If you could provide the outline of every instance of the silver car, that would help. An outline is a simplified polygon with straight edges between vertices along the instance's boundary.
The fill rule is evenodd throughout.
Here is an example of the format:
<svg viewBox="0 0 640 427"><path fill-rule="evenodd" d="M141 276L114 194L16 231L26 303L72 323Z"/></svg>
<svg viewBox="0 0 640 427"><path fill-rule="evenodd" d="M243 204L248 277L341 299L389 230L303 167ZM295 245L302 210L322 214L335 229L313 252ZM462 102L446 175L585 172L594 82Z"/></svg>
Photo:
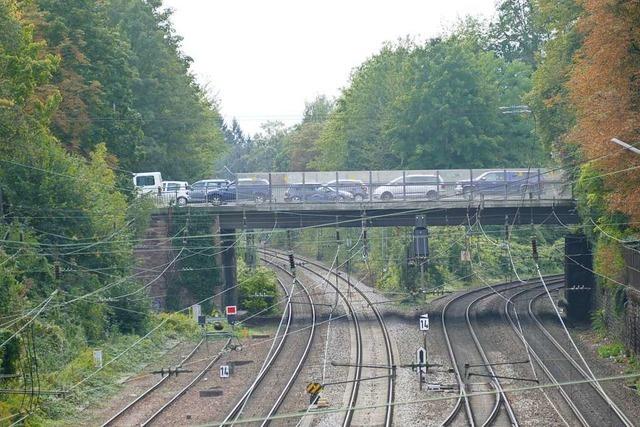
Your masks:
<svg viewBox="0 0 640 427"><path fill-rule="evenodd" d="M394 179L388 183L375 189L373 193L374 199L386 201L397 199L401 200L405 198L420 199L436 200L440 194L440 190L444 190L444 182L441 176L437 175L405 175Z"/></svg>

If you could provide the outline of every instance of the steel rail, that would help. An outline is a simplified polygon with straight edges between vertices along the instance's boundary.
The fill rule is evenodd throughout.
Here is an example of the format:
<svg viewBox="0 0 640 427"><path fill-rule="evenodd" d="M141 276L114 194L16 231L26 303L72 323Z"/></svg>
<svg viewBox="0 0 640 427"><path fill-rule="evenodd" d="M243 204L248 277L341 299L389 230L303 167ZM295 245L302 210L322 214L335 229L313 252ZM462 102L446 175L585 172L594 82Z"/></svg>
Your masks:
<svg viewBox="0 0 640 427"><path fill-rule="evenodd" d="M449 354L454 370L460 391L455 405L449 414L443 421L441 425L446 426L453 424L464 404L467 421L471 427L475 427L476 423L473 417L473 412L468 398L466 394L466 386L459 369L452 342L447 327L447 311L453 303L463 298L475 293L486 292L488 296L493 295L497 288L508 290L522 285L520 281L493 285L488 285L473 289L456 296L447 302L443 308L440 316L443 329L443 333ZM496 404L494 403L493 414L496 410ZM553 281L556 276L549 276Z"/></svg>
<svg viewBox="0 0 640 427"><path fill-rule="evenodd" d="M213 358L210 361L192 380L169 400L144 422L140 424L141 427L145 427L152 423L155 419L163 413L171 406L182 396L208 372L212 368L213 364L217 362L225 351L227 347L231 341L231 338L229 338L226 343L222 350Z"/></svg>
<svg viewBox="0 0 640 427"><path fill-rule="evenodd" d="M341 290L324 276L316 271L303 265L299 265L306 271L316 276L335 290L338 295L342 299L346 306L354 325L354 329L356 336L356 365L354 371L352 386L348 404L348 409L345 413L342 425L346 427L351 425L358 395L362 370L361 366L362 362L362 339L361 330L358 317L355 310L350 302ZM258 252L263 252L278 259L287 261L287 256L275 250L259 249Z"/></svg>
<svg viewBox="0 0 640 427"><path fill-rule="evenodd" d="M270 419L278 410L289 392L292 388L294 383L301 371L303 363L306 361L310 352L314 337L317 322L316 313L314 302L309 291L302 283L298 281L299 284L308 298L312 316L310 333L302 356L299 360L283 391L280 394L261 425L263 427L269 425ZM265 258L260 258L265 262L277 267L295 279L295 277L288 271L275 263L270 261Z"/></svg>
<svg viewBox="0 0 640 427"><path fill-rule="evenodd" d="M465 391L465 383L460 372L450 336L447 327L446 315L447 311L452 304L470 293L480 292L478 290L475 290L463 293L453 298L446 303L441 312L441 322L443 330L443 333L456 378L459 388L458 398L454 407L447 417L446 417L441 426L446 426L451 425L464 405L467 418L470 427L475 427L475 423L468 398Z"/></svg>
<svg viewBox="0 0 640 427"><path fill-rule="evenodd" d="M544 325L542 324L533 310L533 305L536 300L547 295L546 290L530 299L528 306L528 313L534 321L536 325L540 330L549 340L566 358L579 373L584 378L588 380L594 380L584 369L564 348L552 335ZM613 401L597 382L588 382L591 386L607 404L625 426L632 427L635 426L624 413Z"/></svg>
<svg viewBox="0 0 640 427"><path fill-rule="evenodd" d="M517 316L517 309L513 300L522 295L535 289L535 286L534 288L523 290L511 296L505 303L504 307L505 311L505 315L515 333L519 336L527 348L528 352L535 360L538 365L553 384L555 384L558 391L582 426L587 427L590 425L575 404L573 400L568 395L563 386L561 386L556 378L551 372L542 359L537 353L529 344L525 337L518 327L511 314L510 305ZM558 412L559 412L557 408L553 407ZM542 286L541 282L538 287Z"/></svg>
<svg viewBox="0 0 640 427"><path fill-rule="evenodd" d="M286 313L287 319L285 329L283 333L279 334L279 330L283 323L281 323L274 339L275 341L279 335L280 339L275 350L267 355L264 363L255 379L250 385L222 422L220 425L232 425L236 421L256 387L262 382L273 363L280 353L288 336L289 331L293 316L292 314L291 295L282 282L278 278L278 282L283 289L288 300L283 317L283 319Z"/></svg>
<svg viewBox="0 0 640 427"><path fill-rule="evenodd" d="M350 285L363 299L373 312L382 331L385 344L386 356L390 367L395 365L391 339L383 317L377 307L365 293L358 286ZM393 368L391 368L390 376L388 377L387 398L387 404L385 414L385 421L384 426L389 427L392 425L393 416L394 388ZM328 268L320 263L304 257L297 257L305 262L332 274L349 286L349 283L336 271ZM307 270L314 271L304 265Z"/></svg>
<svg viewBox="0 0 640 427"><path fill-rule="evenodd" d="M465 314L467 324L477 349L487 369L493 378L493 384L499 394L499 398L496 399L496 403L492 412L488 418L483 424L483 426L487 426L496 419L499 413L500 404L501 400L509 417L512 426L517 426L519 425L510 403L493 368L492 367L471 321L470 312L471 310L477 303L494 295L494 293L488 293L478 297L468 305Z"/></svg>
<svg viewBox="0 0 640 427"><path fill-rule="evenodd" d="M171 377L168 375L163 377L153 385L138 396L101 425L101 427L107 427L113 425L114 422L125 414L131 411L133 407L141 401L145 399ZM177 366L178 368L183 366L183 364L189 361L205 341L203 337L196 345L187 356L184 357Z"/></svg>

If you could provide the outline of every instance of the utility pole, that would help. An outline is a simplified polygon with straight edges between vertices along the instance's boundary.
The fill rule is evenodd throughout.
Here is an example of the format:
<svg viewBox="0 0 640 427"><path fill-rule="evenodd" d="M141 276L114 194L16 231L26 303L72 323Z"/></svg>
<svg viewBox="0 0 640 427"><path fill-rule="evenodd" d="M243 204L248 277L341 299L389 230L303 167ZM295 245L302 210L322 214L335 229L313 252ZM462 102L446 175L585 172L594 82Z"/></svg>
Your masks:
<svg viewBox="0 0 640 427"><path fill-rule="evenodd" d="M248 230L246 234L245 253L245 262L250 269L255 269L257 265L254 232L254 230Z"/></svg>
<svg viewBox="0 0 640 427"><path fill-rule="evenodd" d="M338 218L336 215L336 245L337 245L335 261L335 276L336 284L335 282L336 288L336 297L337 299L337 294L339 287L339 271L338 269L340 264L339 261L339 254L341 245L340 234L338 226Z"/></svg>
<svg viewBox="0 0 640 427"><path fill-rule="evenodd" d="M350 257L348 252L347 251L346 270L346 274L348 297L350 301L351 299L351 293L350 272ZM346 243L346 247L349 249L351 246L351 239L347 237Z"/></svg>

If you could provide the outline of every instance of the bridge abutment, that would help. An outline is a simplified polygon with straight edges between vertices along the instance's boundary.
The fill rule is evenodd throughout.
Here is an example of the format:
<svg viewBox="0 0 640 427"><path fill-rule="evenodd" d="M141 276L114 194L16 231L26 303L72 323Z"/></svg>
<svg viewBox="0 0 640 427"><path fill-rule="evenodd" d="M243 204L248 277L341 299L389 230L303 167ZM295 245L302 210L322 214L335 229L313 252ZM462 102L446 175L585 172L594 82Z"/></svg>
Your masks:
<svg viewBox="0 0 640 427"><path fill-rule="evenodd" d="M580 321L588 321L593 310L594 294L596 284L593 269L593 257L590 244L588 238L583 234L567 234L565 238L565 293L567 304L567 316L573 320Z"/></svg>

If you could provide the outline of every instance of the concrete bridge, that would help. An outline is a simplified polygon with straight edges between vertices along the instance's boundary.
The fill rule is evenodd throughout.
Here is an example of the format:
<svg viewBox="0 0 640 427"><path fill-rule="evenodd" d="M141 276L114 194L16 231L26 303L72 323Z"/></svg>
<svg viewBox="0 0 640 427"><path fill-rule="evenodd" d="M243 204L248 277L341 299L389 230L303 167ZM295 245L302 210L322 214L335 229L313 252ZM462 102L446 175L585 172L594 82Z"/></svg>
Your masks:
<svg viewBox="0 0 640 427"><path fill-rule="evenodd" d="M560 171L546 171L542 169L488 170L417 171L313 172L253 174L240 174L232 197L212 203L191 203L183 207L174 206L175 195L165 194L158 197L157 215L168 216L177 210L189 212L189 217L215 220L221 239L223 276L228 292L225 303L229 304L237 302L236 283L236 247L238 230L299 229L313 227L374 227L415 226L417 215L425 217L427 226L454 226L478 223L485 225L528 225L532 224L559 225L575 224L579 222L575 201L572 196L571 184L564 179ZM294 188L312 187L310 191L325 191L340 196L325 200L292 196ZM355 187L361 188L364 196L356 198L347 196L361 190ZM382 197L385 191L392 193L393 197ZM421 176L422 183L411 182ZM491 180L482 178L492 176Z"/></svg>

